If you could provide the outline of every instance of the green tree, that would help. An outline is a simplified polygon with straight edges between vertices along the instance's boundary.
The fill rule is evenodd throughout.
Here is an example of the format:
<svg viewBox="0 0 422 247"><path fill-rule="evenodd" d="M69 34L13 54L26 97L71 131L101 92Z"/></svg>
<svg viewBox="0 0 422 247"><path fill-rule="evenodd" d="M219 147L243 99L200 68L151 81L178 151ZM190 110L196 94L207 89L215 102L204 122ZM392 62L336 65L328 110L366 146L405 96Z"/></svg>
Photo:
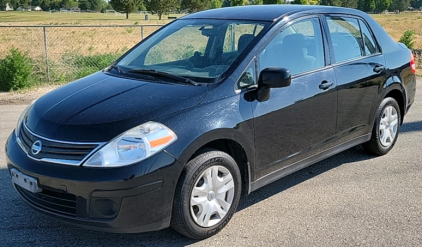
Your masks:
<svg viewBox="0 0 422 247"><path fill-rule="evenodd" d="M359 0L358 5L358 9L363 11L366 12L372 12L375 8L375 1L373 0Z"/></svg>
<svg viewBox="0 0 422 247"><path fill-rule="evenodd" d="M375 0L375 12L380 13L388 9L391 3L391 0Z"/></svg>
<svg viewBox="0 0 422 247"><path fill-rule="evenodd" d="M244 6L245 4L245 0L231 0L231 1L230 5L233 6Z"/></svg>
<svg viewBox="0 0 422 247"><path fill-rule="evenodd" d="M342 0L341 3L342 1L341 5L342 7L353 8L357 8L358 4L358 0Z"/></svg>
<svg viewBox="0 0 422 247"><path fill-rule="evenodd" d="M142 2L142 0L110 0L110 3L114 10L117 10L115 11L126 13L126 19L130 18L129 17L129 14L137 10L141 4Z"/></svg>
<svg viewBox="0 0 422 247"><path fill-rule="evenodd" d="M260 5L264 4L263 1L264 0L250 0L249 3L251 5Z"/></svg>
<svg viewBox="0 0 422 247"><path fill-rule="evenodd" d="M396 10L403 11L407 9L410 5L410 0L392 0L392 2L390 6L390 10L394 11Z"/></svg>
<svg viewBox="0 0 422 247"><path fill-rule="evenodd" d="M6 2L7 4L6 0L0 0L0 11L1 11L5 10L6 6Z"/></svg>
<svg viewBox="0 0 422 247"><path fill-rule="evenodd" d="M201 11L210 8L211 2L202 0L182 0L181 3L181 9L186 10L191 13Z"/></svg>
<svg viewBox="0 0 422 247"><path fill-rule="evenodd" d="M51 9L50 4L51 6L51 1L49 0L32 0L32 5L35 6L40 6L43 10L47 10Z"/></svg>
<svg viewBox="0 0 422 247"><path fill-rule="evenodd" d="M321 0L320 5L333 6L341 6L342 4L341 0Z"/></svg>
<svg viewBox="0 0 422 247"><path fill-rule="evenodd" d="M308 0L295 0L291 3L296 4L305 5L309 5Z"/></svg>
<svg viewBox="0 0 422 247"><path fill-rule="evenodd" d="M78 7L82 10L90 10L92 8L91 4L89 0L79 0L78 3Z"/></svg>
<svg viewBox="0 0 422 247"><path fill-rule="evenodd" d="M282 4L283 2L283 0L263 0L263 4Z"/></svg>
<svg viewBox="0 0 422 247"><path fill-rule="evenodd" d="M78 7L82 10L90 10L98 12L102 11L106 9L108 4L106 1L102 0L78 0Z"/></svg>
<svg viewBox="0 0 422 247"><path fill-rule="evenodd" d="M73 7L78 6L78 2L77 2L73 0L62 0L60 6L61 8L65 8L68 9Z"/></svg>
<svg viewBox="0 0 422 247"><path fill-rule="evenodd" d="M422 5L422 0L413 0L411 1L410 2L411 6L416 9L419 9Z"/></svg>
<svg viewBox="0 0 422 247"><path fill-rule="evenodd" d="M91 10L99 12L105 10L107 7L107 2L103 0L88 0L91 2L91 6L90 10Z"/></svg>
<svg viewBox="0 0 422 247"><path fill-rule="evenodd" d="M210 8L214 9L219 8L221 8L223 4L223 1L221 0L211 0L210 7Z"/></svg>
<svg viewBox="0 0 422 247"><path fill-rule="evenodd" d="M163 14L168 14L170 11L178 9L180 6L179 2L176 0L145 0L144 3L147 10L152 14L156 14L158 15L160 20L161 20Z"/></svg>

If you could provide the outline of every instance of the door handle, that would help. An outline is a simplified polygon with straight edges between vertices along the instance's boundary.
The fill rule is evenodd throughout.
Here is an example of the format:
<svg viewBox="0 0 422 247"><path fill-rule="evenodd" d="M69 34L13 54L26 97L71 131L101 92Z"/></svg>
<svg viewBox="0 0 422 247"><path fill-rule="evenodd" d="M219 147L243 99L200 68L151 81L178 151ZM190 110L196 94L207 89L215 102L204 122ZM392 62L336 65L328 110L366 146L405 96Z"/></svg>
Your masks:
<svg viewBox="0 0 422 247"><path fill-rule="evenodd" d="M333 82L331 82L324 80L319 86L320 89L325 90L332 86L333 84Z"/></svg>
<svg viewBox="0 0 422 247"><path fill-rule="evenodd" d="M374 72L379 73L383 71L384 70L384 66L380 64L379 64L375 65L375 66L373 70Z"/></svg>

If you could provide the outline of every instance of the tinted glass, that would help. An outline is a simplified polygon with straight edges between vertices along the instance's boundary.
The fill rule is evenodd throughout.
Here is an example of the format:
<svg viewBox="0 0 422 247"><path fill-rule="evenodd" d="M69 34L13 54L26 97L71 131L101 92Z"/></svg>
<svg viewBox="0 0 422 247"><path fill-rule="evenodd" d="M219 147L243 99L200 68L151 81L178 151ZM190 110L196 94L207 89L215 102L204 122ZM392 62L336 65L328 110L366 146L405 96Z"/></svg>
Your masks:
<svg viewBox="0 0 422 247"><path fill-rule="evenodd" d="M311 18L296 22L282 29L282 30L265 48L260 55L260 64L259 62L260 71L268 67L281 67L289 69L292 75L294 75L323 67L325 63L324 58L324 52L321 31L320 23L318 18Z"/></svg>
<svg viewBox="0 0 422 247"><path fill-rule="evenodd" d="M359 20L359 22L361 29L363 37L363 41L365 53L365 55L369 55L372 54L377 53L377 47L375 42L367 26L363 21Z"/></svg>
<svg viewBox="0 0 422 247"><path fill-rule="evenodd" d="M335 60L335 62L340 62L361 57L365 54L362 46L362 40L358 22L357 19L340 17L327 17L327 20L331 37Z"/></svg>

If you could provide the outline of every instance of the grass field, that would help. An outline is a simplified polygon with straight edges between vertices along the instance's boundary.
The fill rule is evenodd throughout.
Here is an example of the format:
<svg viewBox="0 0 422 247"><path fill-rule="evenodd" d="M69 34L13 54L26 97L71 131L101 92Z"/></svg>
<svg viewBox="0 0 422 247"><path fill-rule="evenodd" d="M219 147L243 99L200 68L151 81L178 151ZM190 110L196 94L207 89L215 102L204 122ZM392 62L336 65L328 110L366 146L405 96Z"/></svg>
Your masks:
<svg viewBox="0 0 422 247"><path fill-rule="evenodd" d="M400 14L377 14L371 15L389 34L394 40L398 41L405 31L411 29L415 30L416 34L415 41L415 49L422 49L422 12L418 11L412 12L403 12Z"/></svg>
<svg viewBox="0 0 422 247"><path fill-rule="evenodd" d="M133 13L129 15L129 19L125 19L125 15L118 13L100 13L56 12L52 13L46 12L29 12L7 11L9 12L0 11L0 25L77 25L125 25L138 24L142 25L155 24L165 24L169 22L168 15L163 15L162 20L158 20L158 16L149 14L148 15L149 20L145 20L145 13ZM171 17L179 17L182 15L174 14L170 14Z"/></svg>
<svg viewBox="0 0 422 247"><path fill-rule="evenodd" d="M2 11L0 14L0 25L16 26L17 25L130 25L137 24L141 25L156 24L165 24L169 22L168 15L163 15L162 20L158 20L158 16L154 15L148 14L149 20L145 20L145 13L133 13L129 15L129 20L125 19L125 15L118 13L74 13L66 12L62 13L58 12L53 13L45 12L22 12L12 11L6 12ZM392 36L394 40L398 41L404 32L409 29L415 30L417 35L416 39L415 48L422 49L422 12L418 11L412 12L403 12L399 15L393 14L375 14L371 16L382 25L385 30ZM180 17L180 14L170 14L171 17Z"/></svg>

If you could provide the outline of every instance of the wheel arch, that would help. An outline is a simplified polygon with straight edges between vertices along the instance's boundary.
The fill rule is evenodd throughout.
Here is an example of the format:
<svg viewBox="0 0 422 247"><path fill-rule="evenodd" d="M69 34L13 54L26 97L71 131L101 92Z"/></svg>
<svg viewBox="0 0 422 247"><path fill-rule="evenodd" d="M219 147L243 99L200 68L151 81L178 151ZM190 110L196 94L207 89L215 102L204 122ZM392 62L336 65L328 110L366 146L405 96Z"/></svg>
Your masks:
<svg viewBox="0 0 422 247"><path fill-rule="evenodd" d="M402 124L404 119L404 115L406 114L406 92L404 87L400 79L396 76L389 78L384 86L384 92L382 96L379 101L378 106L385 98L389 97L394 98L398 104L400 109L400 116L401 114L400 124Z"/></svg>
<svg viewBox="0 0 422 247"><path fill-rule="evenodd" d="M400 110L400 117L401 115L400 124L404 123L403 122L405 113L405 100L403 94L400 90L395 89L390 91L385 95L384 99L388 97L395 99L399 106Z"/></svg>
<svg viewBox="0 0 422 247"><path fill-rule="evenodd" d="M250 193L250 186L253 172L252 165L254 159L253 146L252 147L253 140L246 140L238 131L231 129L219 129L206 133L198 138L190 144L180 156L179 159L183 164L186 164L196 156L209 150L218 150L226 153L232 157L236 162L241 172L242 182L242 194L245 195Z"/></svg>

